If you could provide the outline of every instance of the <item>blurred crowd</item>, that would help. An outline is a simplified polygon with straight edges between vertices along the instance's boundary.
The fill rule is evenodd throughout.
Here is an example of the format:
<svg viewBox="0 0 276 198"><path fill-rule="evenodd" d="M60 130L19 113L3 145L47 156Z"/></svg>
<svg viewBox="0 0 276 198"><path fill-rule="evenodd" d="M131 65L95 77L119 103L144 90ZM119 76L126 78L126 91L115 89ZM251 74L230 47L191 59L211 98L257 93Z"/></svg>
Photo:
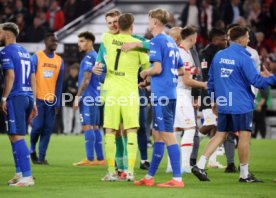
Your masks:
<svg viewBox="0 0 276 198"><path fill-rule="evenodd" d="M262 63L265 63L270 60L267 58L269 55L276 56L276 1L270 0L203 0L199 1L195 0L189 0L188 5L184 8L180 17L182 27L187 25L191 25L198 28L200 34L199 35L197 44L200 50L208 43L208 39L207 35L211 28L216 27L225 29L229 24L238 24L247 26L252 30L250 46L256 49L260 56Z"/></svg>
<svg viewBox="0 0 276 198"><path fill-rule="evenodd" d="M20 42L40 42L44 37L45 33L52 31L57 31L67 24L81 15L92 9L94 6L101 2L101 0L0 0L0 23L7 22L15 22L19 26L20 30L20 34L17 41Z"/></svg>

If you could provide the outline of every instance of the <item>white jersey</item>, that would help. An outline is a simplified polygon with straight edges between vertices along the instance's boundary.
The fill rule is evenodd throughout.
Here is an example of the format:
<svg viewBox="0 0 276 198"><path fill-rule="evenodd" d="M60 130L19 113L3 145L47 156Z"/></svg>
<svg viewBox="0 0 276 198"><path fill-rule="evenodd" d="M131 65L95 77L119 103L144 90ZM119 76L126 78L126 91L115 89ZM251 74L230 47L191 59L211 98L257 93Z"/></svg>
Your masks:
<svg viewBox="0 0 276 198"><path fill-rule="evenodd" d="M258 52L254 49L248 46L247 45L246 49L251 55L251 59L255 62L256 66L256 68L260 73L261 67L261 63L260 58ZM256 95L258 91L257 87L256 89L252 84L251 89L254 95Z"/></svg>
<svg viewBox="0 0 276 198"><path fill-rule="evenodd" d="M193 106L192 101L191 91L191 87L187 86L183 83L183 78L180 76L178 79L177 90L176 88L177 93L176 108L174 126L176 128L182 128L186 129L189 128L194 127L196 126L195 119L195 115ZM182 48L179 48L180 56L184 64L184 70L189 71L191 74L191 71L194 66L195 65L191 54L190 51L187 51ZM192 78L192 76L190 73L190 77Z"/></svg>
<svg viewBox="0 0 276 198"><path fill-rule="evenodd" d="M182 60L184 64L184 70L189 71L191 71L192 68L196 66L193 65L195 65L191 54L190 51L186 51L185 49L181 48L179 48L180 57ZM177 89L186 89L191 90L191 87L185 85L183 81L183 79L181 76L178 78ZM192 78L192 74L190 77Z"/></svg>

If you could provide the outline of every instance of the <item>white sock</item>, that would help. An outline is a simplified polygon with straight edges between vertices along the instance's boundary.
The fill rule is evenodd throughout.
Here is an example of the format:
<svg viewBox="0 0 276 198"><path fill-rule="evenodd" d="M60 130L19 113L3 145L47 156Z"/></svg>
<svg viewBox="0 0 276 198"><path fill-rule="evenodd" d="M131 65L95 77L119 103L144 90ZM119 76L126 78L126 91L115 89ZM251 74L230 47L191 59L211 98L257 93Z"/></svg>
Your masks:
<svg viewBox="0 0 276 198"><path fill-rule="evenodd" d="M174 131L174 135L177 143L179 146L181 142L182 131Z"/></svg>
<svg viewBox="0 0 276 198"><path fill-rule="evenodd" d="M182 177L173 177L173 179L179 182L183 181L182 180Z"/></svg>
<svg viewBox="0 0 276 198"><path fill-rule="evenodd" d="M165 170L172 170L172 169L169 156L168 154L167 158L168 160L167 165L167 169Z"/></svg>
<svg viewBox="0 0 276 198"><path fill-rule="evenodd" d="M141 162L142 164L146 162L148 162L148 160L141 160Z"/></svg>
<svg viewBox="0 0 276 198"><path fill-rule="evenodd" d="M31 180L32 176L27 176L29 177L23 177L19 180L22 182L27 182L30 178Z"/></svg>
<svg viewBox="0 0 276 198"><path fill-rule="evenodd" d="M16 175L14 176L18 177L22 177L22 172L19 172L14 174Z"/></svg>
<svg viewBox="0 0 276 198"><path fill-rule="evenodd" d="M147 174L145 177L148 181L149 180L152 178L153 178L153 177Z"/></svg>
<svg viewBox="0 0 276 198"><path fill-rule="evenodd" d="M209 163L216 163L217 161L217 148L209 158Z"/></svg>
<svg viewBox="0 0 276 198"><path fill-rule="evenodd" d="M181 148L182 164L182 168L190 168L190 157L192 152L193 146L193 141L195 133L195 129L187 129L189 130L185 130L184 134L181 140Z"/></svg>
<svg viewBox="0 0 276 198"><path fill-rule="evenodd" d="M240 164L240 176L241 178L246 179L248 177L249 173L248 168L248 164Z"/></svg>
<svg viewBox="0 0 276 198"><path fill-rule="evenodd" d="M205 169L206 161L207 163L207 158L203 155L202 155L199 160L197 164L198 168L203 169Z"/></svg>

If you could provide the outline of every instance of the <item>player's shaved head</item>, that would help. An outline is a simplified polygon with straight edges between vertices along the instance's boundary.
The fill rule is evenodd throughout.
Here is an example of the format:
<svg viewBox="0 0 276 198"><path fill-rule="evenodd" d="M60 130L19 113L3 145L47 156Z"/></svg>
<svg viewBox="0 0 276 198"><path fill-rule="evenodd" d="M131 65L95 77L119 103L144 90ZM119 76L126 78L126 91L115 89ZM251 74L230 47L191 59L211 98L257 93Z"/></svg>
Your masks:
<svg viewBox="0 0 276 198"><path fill-rule="evenodd" d="M156 19L164 25L167 24L170 16L169 12L167 10L159 8L155 9L149 11L149 15L148 16L152 18Z"/></svg>
<svg viewBox="0 0 276 198"><path fill-rule="evenodd" d="M134 16L130 13L126 13L121 15L120 16L118 21L119 27L119 29L123 31L129 30L133 24L134 22Z"/></svg>
<svg viewBox="0 0 276 198"><path fill-rule="evenodd" d="M180 44L181 40L181 32L182 28L180 27L174 27L170 29L169 34L175 41L177 44L178 45Z"/></svg>

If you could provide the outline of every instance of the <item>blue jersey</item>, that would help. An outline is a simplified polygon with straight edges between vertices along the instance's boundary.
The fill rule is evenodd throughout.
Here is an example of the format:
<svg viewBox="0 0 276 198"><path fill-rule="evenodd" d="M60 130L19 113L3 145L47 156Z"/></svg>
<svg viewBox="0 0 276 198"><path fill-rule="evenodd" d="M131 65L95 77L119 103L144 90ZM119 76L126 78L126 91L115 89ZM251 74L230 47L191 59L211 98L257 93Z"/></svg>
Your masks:
<svg viewBox="0 0 276 198"><path fill-rule="evenodd" d="M162 67L162 71L159 75L151 76L151 90L153 95L154 93L155 98L151 98L155 101L161 97L165 97L169 99L176 99L176 88L178 80L178 68L182 67L183 63L180 57L179 51L177 45L174 40L170 37L164 34L160 34L150 40L150 62L152 63L156 62L160 62Z"/></svg>
<svg viewBox="0 0 276 198"><path fill-rule="evenodd" d="M9 97L14 96L20 96L20 95L33 97L31 85L31 74L35 72L33 65L31 62L31 57L29 53L26 49L21 46L17 44L10 44L3 49L0 54L0 59L2 67L2 69L5 75L5 71L10 69L14 70L14 76L15 74L14 83L12 89L9 95Z"/></svg>
<svg viewBox="0 0 276 198"><path fill-rule="evenodd" d="M256 88L263 89L271 85L276 84L276 75L266 78L261 76L257 70L255 64L251 58L251 54L244 48L240 45L232 43L229 47L225 49L218 52L215 56L213 60L209 71L208 90L209 94L214 93L214 98L217 103L219 113L228 114L241 114L250 112L254 110L254 95L251 90L251 85L255 86Z"/></svg>
<svg viewBox="0 0 276 198"><path fill-rule="evenodd" d="M80 69L78 79L78 86L80 86L84 77L84 72L88 72L92 73L92 68L94 67L96 60L97 55L96 51L93 50L86 54L86 55L82 60L80 64ZM100 93L100 76L92 74L92 76L88 86L84 92L83 91L81 100L83 100L84 97L89 96L94 98L99 97Z"/></svg>

